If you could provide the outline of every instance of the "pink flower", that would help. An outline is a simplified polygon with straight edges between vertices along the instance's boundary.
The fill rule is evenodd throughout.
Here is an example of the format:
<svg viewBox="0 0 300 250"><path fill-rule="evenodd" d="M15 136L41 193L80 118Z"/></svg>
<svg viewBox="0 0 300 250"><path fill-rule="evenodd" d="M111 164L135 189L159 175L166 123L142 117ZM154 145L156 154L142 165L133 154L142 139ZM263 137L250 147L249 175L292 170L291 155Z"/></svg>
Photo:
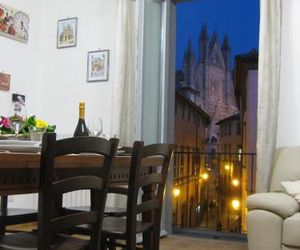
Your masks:
<svg viewBox="0 0 300 250"><path fill-rule="evenodd" d="M9 129L10 127L8 118L4 117L1 117L0 124L1 125L5 128Z"/></svg>

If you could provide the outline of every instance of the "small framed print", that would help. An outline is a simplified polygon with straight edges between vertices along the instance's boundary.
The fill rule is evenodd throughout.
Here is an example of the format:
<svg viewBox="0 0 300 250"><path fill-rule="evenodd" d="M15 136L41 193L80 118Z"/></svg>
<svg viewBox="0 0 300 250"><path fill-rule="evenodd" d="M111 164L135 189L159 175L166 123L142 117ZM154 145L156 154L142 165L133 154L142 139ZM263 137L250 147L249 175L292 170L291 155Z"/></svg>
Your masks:
<svg viewBox="0 0 300 250"><path fill-rule="evenodd" d="M29 22L30 20L28 15L22 11L13 8L6 5L0 4L0 35L14 39L21 42L26 43L28 42L29 30Z"/></svg>
<svg viewBox="0 0 300 250"><path fill-rule="evenodd" d="M75 16L74 18L70 18L59 20L58 19L57 30L57 48L64 48L71 47L75 47L77 43L77 24L78 20Z"/></svg>
<svg viewBox="0 0 300 250"><path fill-rule="evenodd" d="M10 75L5 73L0 73L0 90L7 91L11 90L10 89Z"/></svg>
<svg viewBox="0 0 300 250"><path fill-rule="evenodd" d="M108 50L97 50L99 51L94 51L88 52L87 73L87 81L90 82L104 81L108 81L109 77L109 57L110 51Z"/></svg>

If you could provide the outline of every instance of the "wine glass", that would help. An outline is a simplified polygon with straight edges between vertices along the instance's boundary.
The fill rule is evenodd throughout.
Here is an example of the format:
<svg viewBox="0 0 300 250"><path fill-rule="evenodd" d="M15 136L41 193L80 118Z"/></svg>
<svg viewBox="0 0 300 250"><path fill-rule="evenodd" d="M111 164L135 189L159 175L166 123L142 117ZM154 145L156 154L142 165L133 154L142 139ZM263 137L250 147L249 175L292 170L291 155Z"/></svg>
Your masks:
<svg viewBox="0 0 300 250"><path fill-rule="evenodd" d="M91 117L93 118L89 118L88 123L88 128L90 136L100 136L102 133L103 128L102 124L102 120L101 117Z"/></svg>
<svg viewBox="0 0 300 250"><path fill-rule="evenodd" d="M18 136L18 135L21 129L25 119L26 118L26 114L24 102L23 100L18 99L18 100L13 102L10 108L8 119L10 127L14 133L17 140Z"/></svg>

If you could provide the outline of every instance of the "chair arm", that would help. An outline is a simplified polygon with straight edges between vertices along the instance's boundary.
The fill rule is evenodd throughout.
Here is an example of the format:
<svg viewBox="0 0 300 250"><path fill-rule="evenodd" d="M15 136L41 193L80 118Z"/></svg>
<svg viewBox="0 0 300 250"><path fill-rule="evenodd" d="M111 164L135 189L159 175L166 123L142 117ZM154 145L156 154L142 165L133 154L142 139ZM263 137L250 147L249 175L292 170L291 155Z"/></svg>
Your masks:
<svg viewBox="0 0 300 250"><path fill-rule="evenodd" d="M254 210L256 209L265 210L273 213L276 214L284 219L290 216L299 211L299 205L297 201L292 197L289 195L285 193L279 192L272 192L268 193L259 193L248 196L247 201L247 206L248 210Z"/></svg>

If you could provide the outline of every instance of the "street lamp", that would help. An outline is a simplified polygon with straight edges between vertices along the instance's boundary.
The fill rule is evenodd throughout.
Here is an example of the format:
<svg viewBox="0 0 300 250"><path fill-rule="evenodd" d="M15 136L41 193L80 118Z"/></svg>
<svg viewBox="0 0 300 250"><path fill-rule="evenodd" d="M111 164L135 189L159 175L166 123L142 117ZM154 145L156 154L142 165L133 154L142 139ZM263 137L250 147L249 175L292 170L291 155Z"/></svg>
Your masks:
<svg viewBox="0 0 300 250"><path fill-rule="evenodd" d="M209 174L207 173L203 173L201 176L203 180L207 180L209 178Z"/></svg>
<svg viewBox="0 0 300 250"><path fill-rule="evenodd" d="M180 189L178 188L174 188L173 193L176 199L180 194Z"/></svg>
<svg viewBox="0 0 300 250"><path fill-rule="evenodd" d="M233 179L232 181L232 185L235 187L237 187L239 184L239 180L237 179Z"/></svg>
<svg viewBox="0 0 300 250"><path fill-rule="evenodd" d="M178 201L180 193L180 189L176 187L173 189L173 194L176 199L176 204L175 219L175 224L177 227L178 212Z"/></svg>
<svg viewBox="0 0 300 250"><path fill-rule="evenodd" d="M231 203L233 209L235 210L239 210L240 208L240 201L236 199L233 199Z"/></svg>
<svg viewBox="0 0 300 250"><path fill-rule="evenodd" d="M226 171L229 171L230 169L230 165L228 164L227 163L224 167Z"/></svg>

